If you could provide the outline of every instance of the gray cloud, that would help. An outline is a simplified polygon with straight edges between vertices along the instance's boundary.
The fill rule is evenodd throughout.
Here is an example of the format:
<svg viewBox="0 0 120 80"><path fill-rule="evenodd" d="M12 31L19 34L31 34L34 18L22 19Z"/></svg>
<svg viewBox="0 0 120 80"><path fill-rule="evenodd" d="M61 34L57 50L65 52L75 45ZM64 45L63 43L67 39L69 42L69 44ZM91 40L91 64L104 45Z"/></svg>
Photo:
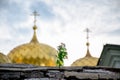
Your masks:
<svg viewBox="0 0 120 80"><path fill-rule="evenodd" d="M0 0L0 10L5 9L7 9L9 6L10 5L9 0Z"/></svg>

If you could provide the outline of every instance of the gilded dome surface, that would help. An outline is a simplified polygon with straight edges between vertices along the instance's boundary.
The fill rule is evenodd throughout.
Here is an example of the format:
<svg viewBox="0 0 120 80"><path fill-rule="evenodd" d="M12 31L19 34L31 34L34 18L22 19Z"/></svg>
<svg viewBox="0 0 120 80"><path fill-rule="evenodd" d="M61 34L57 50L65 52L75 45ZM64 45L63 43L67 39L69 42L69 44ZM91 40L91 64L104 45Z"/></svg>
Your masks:
<svg viewBox="0 0 120 80"><path fill-rule="evenodd" d="M0 53L0 63L10 63L10 61L7 56L2 53Z"/></svg>
<svg viewBox="0 0 120 80"><path fill-rule="evenodd" d="M55 49L45 44L39 43L35 44L37 43L27 43L29 44L24 44L13 49L8 55L12 62L15 63L20 63L31 64L39 66L55 66L56 64L55 56L57 53Z"/></svg>
<svg viewBox="0 0 120 80"><path fill-rule="evenodd" d="M89 51L89 49L87 49L87 53L85 57L79 59L72 63L71 66L96 66L98 61L98 58L94 57L92 57Z"/></svg>
<svg viewBox="0 0 120 80"><path fill-rule="evenodd" d="M31 39L30 43L27 43L19 46L10 51L10 54L9 52L8 56L11 60L13 63L19 63L28 64L32 64L38 66L56 66L56 59L57 51L53 48L50 46L45 44L39 43L36 36L36 31L35 31L37 28L35 24L33 28L34 30L34 34L32 40Z"/></svg>
<svg viewBox="0 0 120 80"><path fill-rule="evenodd" d="M98 61L98 58L94 57L83 57L85 58L81 58L72 63L71 67L72 66L96 66Z"/></svg>

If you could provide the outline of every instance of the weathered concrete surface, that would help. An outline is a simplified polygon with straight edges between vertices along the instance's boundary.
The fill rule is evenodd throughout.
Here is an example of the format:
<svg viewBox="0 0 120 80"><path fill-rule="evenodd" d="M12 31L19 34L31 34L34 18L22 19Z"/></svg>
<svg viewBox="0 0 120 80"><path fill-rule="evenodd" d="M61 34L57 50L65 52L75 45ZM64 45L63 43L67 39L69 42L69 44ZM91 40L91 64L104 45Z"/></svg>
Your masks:
<svg viewBox="0 0 120 80"><path fill-rule="evenodd" d="M116 68L102 67L91 67L87 66L83 67L59 67L61 68L57 67L39 67L31 65L21 64L0 64L0 80L14 80L18 79L23 80L75 80L82 79L80 80L87 79L113 79L117 80L115 79L120 79L120 68Z"/></svg>

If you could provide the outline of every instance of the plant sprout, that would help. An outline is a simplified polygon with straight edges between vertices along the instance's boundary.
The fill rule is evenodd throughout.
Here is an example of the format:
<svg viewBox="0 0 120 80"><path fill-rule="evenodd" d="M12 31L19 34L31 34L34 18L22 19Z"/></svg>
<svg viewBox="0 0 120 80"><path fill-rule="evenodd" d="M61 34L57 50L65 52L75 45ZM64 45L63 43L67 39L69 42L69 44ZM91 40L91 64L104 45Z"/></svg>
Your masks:
<svg viewBox="0 0 120 80"><path fill-rule="evenodd" d="M56 63L58 67L59 65L59 67L64 65L64 60L62 59L67 59L67 51L65 47L65 44L63 43L62 42L60 46L58 46L58 52L57 59Z"/></svg>

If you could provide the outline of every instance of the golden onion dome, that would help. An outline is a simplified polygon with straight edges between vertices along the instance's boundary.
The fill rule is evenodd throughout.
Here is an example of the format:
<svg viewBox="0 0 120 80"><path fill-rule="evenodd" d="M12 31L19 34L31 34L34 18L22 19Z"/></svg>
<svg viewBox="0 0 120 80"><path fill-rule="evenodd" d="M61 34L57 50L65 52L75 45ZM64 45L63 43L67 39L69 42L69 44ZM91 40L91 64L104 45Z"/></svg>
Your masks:
<svg viewBox="0 0 120 80"><path fill-rule="evenodd" d="M33 28L34 32L33 37L31 41L29 43L23 44L17 47L10 51L10 54L9 52L8 56L11 60L13 63L19 63L28 64L32 64L38 66L56 66L56 59L57 51L53 48L50 46L46 44L40 43L39 42L37 39L36 35L36 31L34 31L38 28L37 27L35 24Z"/></svg>
<svg viewBox="0 0 120 80"><path fill-rule="evenodd" d="M92 57L89 51L89 44L90 46L89 42L88 38L89 39L88 33L90 32L88 28L85 30L87 33L87 41L86 45L87 47L87 51L86 56L77 60L70 65L73 66L96 66L98 61L98 58L94 57Z"/></svg>
<svg viewBox="0 0 120 80"><path fill-rule="evenodd" d="M71 66L96 66L98 61L98 58L94 57L91 56L89 52L89 50L87 50L87 53L85 57L79 59L74 62L73 62Z"/></svg>
<svg viewBox="0 0 120 80"><path fill-rule="evenodd" d="M98 58L92 57L83 57L85 58L81 58L77 60L74 62L73 63L71 66L96 66L97 64Z"/></svg>
<svg viewBox="0 0 120 80"><path fill-rule="evenodd" d="M8 57L2 53L0 53L0 63L10 63L10 61Z"/></svg>

